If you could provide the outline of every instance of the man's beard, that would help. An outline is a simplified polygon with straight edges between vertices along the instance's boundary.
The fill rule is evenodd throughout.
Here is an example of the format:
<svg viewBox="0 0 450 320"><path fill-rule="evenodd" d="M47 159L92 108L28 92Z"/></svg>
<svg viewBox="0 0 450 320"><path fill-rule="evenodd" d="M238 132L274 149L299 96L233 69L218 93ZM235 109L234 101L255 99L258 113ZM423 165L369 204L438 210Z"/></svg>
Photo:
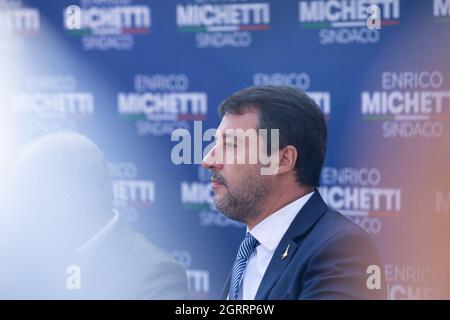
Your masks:
<svg viewBox="0 0 450 320"><path fill-rule="evenodd" d="M264 184L260 174L260 169L258 168L251 172L247 178L243 179L239 185L232 186L227 183L222 176L214 172L212 177L221 182L225 183L227 191L221 199L214 198L215 206L218 210L224 213L230 219L246 223L250 220L256 219L261 213L261 207L263 200L266 196L267 192L267 188Z"/></svg>

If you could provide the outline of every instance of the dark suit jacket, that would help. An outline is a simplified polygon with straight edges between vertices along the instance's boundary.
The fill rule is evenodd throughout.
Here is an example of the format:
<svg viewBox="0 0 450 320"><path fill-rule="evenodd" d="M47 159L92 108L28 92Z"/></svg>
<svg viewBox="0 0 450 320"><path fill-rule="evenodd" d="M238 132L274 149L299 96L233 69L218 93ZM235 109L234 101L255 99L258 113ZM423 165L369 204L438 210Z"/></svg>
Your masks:
<svg viewBox="0 0 450 320"><path fill-rule="evenodd" d="M374 289L369 290L366 284L369 276L366 272L369 265L379 265L383 277L383 267L377 250L372 240L364 230L344 216L337 212L329 209L317 190L296 216L280 242L267 268L255 297L256 300L301 299L385 299L386 295L383 280L381 290ZM226 299L229 289L229 278L222 293L222 298ZM288 257L281 258L289 244Z"/></svg>
<svg viewBox="0 0 450 320"><path fill-rule="evenodd" d="M73 291L72 293L75 298L79 296L84 299L188 299L188 289L186 272L177 262L160 249L149 242L140 234L135 232L120 218L110 233L100 246L98 250L82 270L82 286L79 292Z"/></svg>
<svg viewBox="0 0 450 320"><path fill-rule="evenodd" d="M28 272L24 272L14 275L14 279L22 279L24 275L30 275L30 281L19 280L19 284L12 283L10 287L13 291L4 292L0 297L16 299L188 299L188 289L186 273L182 266L164 252L145 239L142 235L134 232L130 226L120 217L86 262L83 256L77 256L73 255L63 261L44 261L40 265L37 261ZM76 265L80 267L80 290L69 290L66 284L69 276L66 272L68 265Z"/></svg>
<svg viewBox="0 0 450 320"><path fill-rule="evenodd" d="M134 232L128 224L120 218L112 231L101 245L94 257L87 263L83 277L81 293L83 298L106 299L188 299L188 289L186 272L179 263L178 263L166 253L149 242L141 234Z"/></svg>

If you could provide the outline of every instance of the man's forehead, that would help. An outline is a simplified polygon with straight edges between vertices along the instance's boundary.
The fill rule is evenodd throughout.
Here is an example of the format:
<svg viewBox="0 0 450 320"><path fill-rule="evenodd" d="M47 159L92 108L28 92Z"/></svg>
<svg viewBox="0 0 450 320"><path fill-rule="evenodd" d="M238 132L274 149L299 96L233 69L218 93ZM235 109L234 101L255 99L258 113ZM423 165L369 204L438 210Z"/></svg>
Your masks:
<svg viewBox="0 0 450 320"><path fill-rule="evenodd" d="M242 114L238 114L228 113L223 117L221 122L217 130L217 134L225 134L226 129L241 129L246 130L251 128L256 130L259 126L259 112L253 109L249 109L249 110Z"/></svg>

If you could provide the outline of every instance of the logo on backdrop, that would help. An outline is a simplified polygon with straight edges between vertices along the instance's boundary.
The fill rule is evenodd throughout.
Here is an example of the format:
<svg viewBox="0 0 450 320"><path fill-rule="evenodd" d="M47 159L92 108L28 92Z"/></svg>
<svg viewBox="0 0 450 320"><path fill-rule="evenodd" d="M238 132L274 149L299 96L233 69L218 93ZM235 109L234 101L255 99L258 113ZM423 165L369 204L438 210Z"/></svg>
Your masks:
<svg viewBox="0 0 450 320"><path fill-rule="evenodd" d="M210 172L202 167L198 165L198 179L195 181L180 181L180 191L181 201L184 207L189 210L193 210L198 213L200 226L208 227L212 226L223 227L233 226L239 228L244 227L244 224L230 219L218 211L215 207L213 199L214 195L211 187Z"/></svg>
<svg viewBox="0 0 450 320"><path fill-rule="evenodd" d="M40 134L60 130L76 130L78 126L78 122L89 119L94 114L94 96L92 92L80 89L78 81L74 76L69 74L53 75L46 74L44 75L29 75L25 77L24 82L25 86L23 91L10 92L8 105L10 110L26 123L24 130L31 132L33 134Z"/></svg>
<svg viewBox="0 0 450 320"><path fill-rule="evenodd" d="M128 222L134 222L138 220L141 210L149 209L155 201L155 184L153 180L139 178L137 166L132 162L109 162L108 167L109 173L113 180L113 187L114 207L118 209Z"/></svg>
<svg viewBox="0 0 450 320"><path fill-rule="evenodd" d="M381 74L381 90L373 91L362 91L361 96L361 111L364 121L378 121L382 123L382 134L384 138L440 138L444 132L444 122L450 120L450 90L444 88L444 74L440 71L434 70L432 71L414 71L394 72L386 71Z"/></svg>
<svg viewBox="0 0 450 320"><path fill-rule="evenodd" d="M450 213L450 191L444 192L446 191L439 190L435 192L435 212L439 214L446 214Z"/></svg>
<svg viewBox="0 0 450 320"><path fill-rule="evenodd" d="M186 271L187 275L190 294L190 299L206 299L209 297L210 289L210 275L209 271L202 269L191 269L192 260L192 256L189 252L184 250L178 251L172 251L171 254L183 267Z"/></svg>
<svg viewBox="0 0 450 320"><path fill-rule="evenodd" d="M269 3L262 1L256 2L244 0L239 2L233 1L224 1L220 3L214 0L198 1L188 4L177 4L176 9L176 21L179 33L194 33L197 48L215 48L230 47L235 48L248 47L252 44L254 32L259 32L270 29L270 8Z"/></svg>
<svg viewBox="0 0 450 320"><path fill-rule="evenodd" d="M303 72L299 73L290 72L292 73L255 73L253 76L253 85L280 85L291 86L301 90L308 94L317 104L328 118L331 112L331 97L330 92L326 91L320 91L310 90L311 82L311 78L309 74Z"/></svg>
<svg viewBox="0 0 450 320"><path fill-rule="evenodd" d="M73 36L80 36L83 50L107 50L111 49L122 50L129 50L133 48L135 43L135 36L150 33L151 23L151 10L149 6L145 4L133 4L133 0L81 0L79 5L75 4L66 7L63 12L64 18L64 28L67 34Z"/></svg>
<svg viewBox="0 0 450 320"><path fill-rule="evenodd" d="M137 134L140 136L150 135L159 136L172 133L176 129L181 128L189 130L191 126L190 122L205 120L207 113L207 94L204 92L193 92L189 91L189 78L184 74L155 74L151 75L137 74L134 78L134 92L119 92L117 98L118 108L118 112L123 119L135 121Z"/></svg>
<svg viewBox="0 0 450 320"><path fill-rule="evenodd" d="M433 11L434 21L437 23L450 23L450 0L433 0Z"/></svg>
<svg viewBox="0 0 450 320"><path fill-rule="evenodd" d="M338 45L355 44L371 44L379 42L380 38L380 29L389 26L395 26L400 24L400 0L379 0L363 1L359 0L335 1L318 0L316 1L299 1L298 12L298 17L301 29L318 30L319 43L323 45L338 44Z"/></svg>
<svg viewBox="0 0 450 320"><path fill-rule="evenodd" d="M439 299L439 292L434 286L439 272L428 266L406 265L390 264L386 264L384 269L387 286L388 300L430 300Z"/></svg>
<svg viewBox="0 0 450 320"><path fill-rule="evenodd" d="M381 230L382 225L379 217L389 217L400 215L402 202L401 195L401 188L381 187L382 177L380 169L376 168L358 168L344 167L340 168L330 167L324 167L321 176L321 186L319 190L325 202L332 208L337 210L350 218L366 230L369 234L378 234Z"/></svg>
<svg viewBox="0 0 450 320"><path fill-rule="evenodd" d="M38 34L40 29L40 13L38 9L32 8L27 6L20 0L0 0L0 52L13 52L23 50L25 39L31 36L34 36Z"/></svg>

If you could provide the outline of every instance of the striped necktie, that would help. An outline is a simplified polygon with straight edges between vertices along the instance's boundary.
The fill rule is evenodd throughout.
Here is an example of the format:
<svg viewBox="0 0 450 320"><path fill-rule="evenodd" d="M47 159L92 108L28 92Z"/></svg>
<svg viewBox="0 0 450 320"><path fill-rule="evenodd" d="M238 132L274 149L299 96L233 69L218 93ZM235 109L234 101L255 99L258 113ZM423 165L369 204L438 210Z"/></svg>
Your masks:
<svg viewBox="0 0 450 320"><path fill-rule="evenodd" d="M260 243L249 233L247 233L245 238L242 242L239 248L236 259L233 266L230 284L229 297L230 300L237 300L243 276L248 260L256 248Z"/></svg>

